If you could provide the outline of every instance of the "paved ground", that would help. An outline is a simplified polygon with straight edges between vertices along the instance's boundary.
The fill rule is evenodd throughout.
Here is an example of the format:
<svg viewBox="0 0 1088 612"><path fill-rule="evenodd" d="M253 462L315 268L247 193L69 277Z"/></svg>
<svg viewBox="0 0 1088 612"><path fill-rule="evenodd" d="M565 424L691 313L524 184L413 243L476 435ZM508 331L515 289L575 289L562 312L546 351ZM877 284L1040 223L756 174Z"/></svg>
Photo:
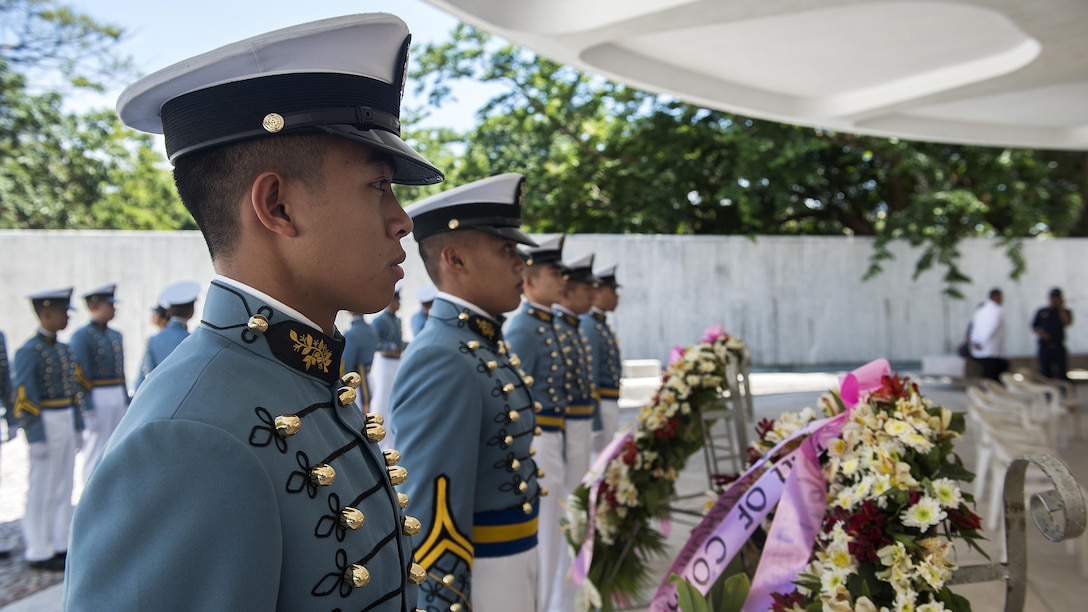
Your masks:
<svg viewBox="0 0 1088 612"><path fill-rule="evenodd" d="M18 524L24 510L26 474L26 446L20 439L0 447L0 550L16 548L12 558L0 561L0 612L56 612L61 610L60 574L29 570L21 558L22 547ZM1029 527L1029 589L1026 612L1051 612L1082 609L1088 597L1088 572L1082 574L1076 557L1066 544L1054 544L1045 540L1033 527ZM769 417L813 405L821 392L836 385L840 372L812 372L808 373L756 373L752 378L756 418ZM955 591L971 600L975 611L1003 610L1004 590L1001 583L958 586ZM965 397L962 388L935 379L921 381L924 393L936 402L955 410L965 410ZM1084 431L1061 456L1081 483L1088 483L1088 431ZM706 488L706 469L701 456L693 456L679 483L680 491L697 493ZM678 515L668 542L675 551L682 546L693 523ZM958 449L969 467L974 468L975 437L970 429ZM959 562L963 565L986 562L978 554L960 551ZM986 546L994 560L1001 558L1000 536L995 535ZM1087 536L1077 543L1080 554L1088 555ZM672 558L658 563L663 578ZM1081 400L1088 403L1088 388L1081 384ZM625 420L634 419L634 411L626 411ZM985 512L984 499L979 508L980 513Z"/></svg>

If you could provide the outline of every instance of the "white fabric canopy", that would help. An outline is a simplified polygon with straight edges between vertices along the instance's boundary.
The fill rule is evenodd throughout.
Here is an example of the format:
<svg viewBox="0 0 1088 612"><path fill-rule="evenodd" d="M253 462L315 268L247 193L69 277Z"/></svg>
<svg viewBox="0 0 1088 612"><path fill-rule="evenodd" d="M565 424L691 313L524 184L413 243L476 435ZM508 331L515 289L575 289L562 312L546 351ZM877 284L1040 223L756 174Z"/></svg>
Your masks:
<svg viewBox="0 0 1088 612"><path fill-rule="evenodd" d="M426 0L466 22L532 50L545 57L649 91L670 94L697 105L765 119L857 133L966 144L1088 150L1088 3L1081 0L977 0L966 1L844 0L835 3L806 0Z"/></svg>

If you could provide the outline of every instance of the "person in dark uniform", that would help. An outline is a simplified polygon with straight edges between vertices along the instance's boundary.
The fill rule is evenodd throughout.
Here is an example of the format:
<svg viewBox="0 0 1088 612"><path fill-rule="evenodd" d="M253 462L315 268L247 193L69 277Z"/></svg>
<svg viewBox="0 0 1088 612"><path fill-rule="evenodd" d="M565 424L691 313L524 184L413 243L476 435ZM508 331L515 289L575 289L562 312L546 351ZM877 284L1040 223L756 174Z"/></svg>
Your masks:
<svg viewBox="0 0 1088 612"><path fill-rule="evenodd" d="M88 479L107 441L120 422L128 406L129 398L125 377L122 334L108 325L115 318L115 295L116 285L110 284L88 292L83 297L92 318L91 322L74 333L70 341L70 347L88 385L84 392L84 421L83 482Z"/></svg>
<svg viewBox="0 0 1088 612"><path fill-rule="evenodd" d="M389 405L393 381L400 366L402 353L406 345L403 339L402 321L396 314L400 307L400 291L398 286L391 301L381 313L373 319L371 325L377 337L377 351L373 358L372 389L373 393L370 404L370 411L384 418L389 417ZM391 447L395 442L395 438L391 436L379 444L383 450Z"/></svg>
<svg viewBox="0 0 1088 612"><path fill-rule="evenodd" d="M191 281L182 281L173 284L164 289L160 297L160 307L164 309L168 316L168 322L160 331L148 339L147 347L135 388L139 389L146 377L183 341L190 335L188 323L195 313L195 303L200 291L200 285Z"/></svg>
<svg viewBox="0 0 1088 612"><path fill-rule="evenodd" d="M566 367L553 324L552 305L559 301L565 283L561 263L565 235L559 234L540 240L538 246L521 249L526 265L522 273L524 299L509 324L506 335L513 351L521 360L521 366L534 380L534 399L541 407L535 419L542 432L534 444L536 462L546 475L539 480L541 485L559 493L565 486L564 432L567 395L564 387ZM539 578L537 610L548 611L553 595L566 578L558 573L570 564L559 560L567 555L568 545L560 524L566 513L560 495L551 495L541 500L538 539Z"/></svg>
<svg viewBox="0 0 1088 612"><path fill-rule="evenodd" d="M368 412L371 398L371 390L370 373L377 345L377 337L370 325L365 319L363 313L352 313L353 317L351 325L345 333L345 346L341 366L342 373L353 371L361 375L361 380L357 392L356 404L364 414Z"/></svg>
<svg viewBox="0 0 1088 612"><path fill-rule="evenodd" d="M589 365L590 377L596 384L598 407L593 427L593 455L599 453L612 439L618 429L620 381L622 373L622 362L618 342L607 318L607 313L615 311L619 301L618 290L620 286L616 280L616 265L593 271L599 283L591 309L581 316L579 326L586 338L593 359Z"/></svg>
<svg viewBox="0 0 1088 612"><path fill-rule="evenodd" d="M216 274L207 291L200 326L145 381L103 453L75 512L63 606L68 612L116 610L371 610L414 611L423 571L413 560L411 537L420 523L404 513L409 499L394 488L408 478L396 452L378 453L375 443L385 435L384 425L353 408L360 375L339 373L344 341L334 324L338 311L375 312L390 301L405 255L400 243L412 226L391 188L392 183L429 184L442 181L442 174L400 139L398 115L409 37L406 25L392 14L368 14L326 19L264 34L182 62L139 80L121 94L118 106L122 122L139 130L163 132L179 195L203 232Z"/></svg>
<svg viewBox="0 0 1088 612"><path fill-rule="evenodd" d="M14 417L25 434L29 449L29 481L25 514L22 523L26 562L34 569L64 571L72 513L72 501L75 455L82 446L81 386L84 379L68 345L58 340L57 333L68 326L72 288L40 292L28 296L40 323L37 333L16 352L14 361L15 381Z"/></svg>
<svg viewBox="0 0 1088 612"><path fill-rule="evenodd" d="M1033 319L1032 328L1038 339L1038 360L1040 373L1049 378L1068 380L1067 351L1064 343L1065 337L1065 328L1071 325L1073 320L1071 311L1065 307L1061 288L1054 288L1049 292L1049 306L1037 310Z"/></svg>
<svg viewBox="0 0 1088 612"><path fill-rule="evenodd" d="M404 465L414 477L406 487L424 527L416 542L416 560L427 570L428 580L420 587L419 609L487 612L535 610L537 595L537 527L540 490L531 445L539 429L535 424L531 377L524 376L502 335L503 314L517 307L520 298L522 262L516 244L534 244L519 228L523 176L509 172L455 188L415 203L406 209L415 224L414 234L428 274L439 289L427 325L408 347L393 386L390 421L395 440L404 452Z"/></svg>

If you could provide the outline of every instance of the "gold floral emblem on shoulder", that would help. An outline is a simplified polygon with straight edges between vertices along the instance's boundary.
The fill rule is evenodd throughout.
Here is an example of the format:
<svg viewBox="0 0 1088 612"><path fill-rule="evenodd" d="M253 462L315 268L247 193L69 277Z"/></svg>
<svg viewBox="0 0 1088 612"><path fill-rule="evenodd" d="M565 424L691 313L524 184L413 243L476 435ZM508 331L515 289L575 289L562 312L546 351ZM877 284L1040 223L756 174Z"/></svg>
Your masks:
<svg viewBox="0 0 1088 612"><path fill-rule="evenodd" d="M332 361L332 355L331 351L323 340L314 338L311 334L300 335L294 330L290 330L290 336L294 343L294 350L301 353L307 371L312 366L317 366L327 373Z"/></svg>

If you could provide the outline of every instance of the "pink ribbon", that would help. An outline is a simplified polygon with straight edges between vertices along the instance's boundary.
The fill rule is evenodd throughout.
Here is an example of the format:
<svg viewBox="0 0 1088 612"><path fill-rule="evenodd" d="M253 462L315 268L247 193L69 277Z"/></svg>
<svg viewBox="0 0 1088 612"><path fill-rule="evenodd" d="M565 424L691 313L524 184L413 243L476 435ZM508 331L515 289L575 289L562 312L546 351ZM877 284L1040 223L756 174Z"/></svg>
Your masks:
<svg viewBox="0 0 1088 612"><path fill-rule="evenodd" d="M571 567L571 575L573 582L576 586L581 586L589 572L592 560L595 538L595 519L597 500L601 485L604 481L608 465L613 459L619 455L627 441L633 438L634 428L629 428L620 435L614 438L599 454L591 468L582 479L581 483L588 486L588 502L586 530L582 545Z"/></svg>
<svg viewBox="0 0 1088 612"><path fill-rule="evenodd" d="M723 325L719 324L707 328L704 332L704 334L700 341L703 343L712 343L721 338L728 338L728 335L725 331Z"/></svg>

